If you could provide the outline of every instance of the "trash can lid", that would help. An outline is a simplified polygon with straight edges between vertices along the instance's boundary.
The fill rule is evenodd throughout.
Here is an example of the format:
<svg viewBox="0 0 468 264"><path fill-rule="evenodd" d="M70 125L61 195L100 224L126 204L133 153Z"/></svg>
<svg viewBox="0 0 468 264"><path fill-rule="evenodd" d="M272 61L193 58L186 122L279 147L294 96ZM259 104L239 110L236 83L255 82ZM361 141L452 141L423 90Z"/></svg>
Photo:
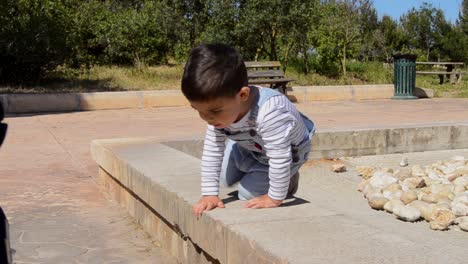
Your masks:
<svg viewBox="0 0 468 264"><path fill-rule="evenodd" d="M416 54L404 53L397 53L392 55L395 60L400 59L406 59L416 61L417 56Z"/></svg>

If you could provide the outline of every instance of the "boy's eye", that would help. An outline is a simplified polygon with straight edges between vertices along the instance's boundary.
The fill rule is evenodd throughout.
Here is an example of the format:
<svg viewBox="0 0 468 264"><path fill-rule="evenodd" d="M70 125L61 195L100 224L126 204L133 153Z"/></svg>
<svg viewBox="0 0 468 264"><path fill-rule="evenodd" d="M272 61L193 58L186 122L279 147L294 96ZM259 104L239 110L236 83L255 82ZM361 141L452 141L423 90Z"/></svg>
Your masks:
<svg viewBox="0 0 468 264"><path fill-rule="evenodd" d="M217 110L211 110L210 112L214 114L217 114L223 111L220 109Z"/></svg>

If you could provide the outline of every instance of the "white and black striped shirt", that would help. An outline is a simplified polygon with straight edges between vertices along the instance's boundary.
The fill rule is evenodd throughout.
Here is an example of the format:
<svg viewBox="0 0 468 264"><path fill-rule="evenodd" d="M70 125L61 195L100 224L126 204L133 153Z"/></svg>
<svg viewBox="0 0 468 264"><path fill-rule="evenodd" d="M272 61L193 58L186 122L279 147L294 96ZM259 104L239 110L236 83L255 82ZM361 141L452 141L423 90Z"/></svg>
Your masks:
<svg viewBox="0 0 468 264"><path fill-rule="evenodd" d="M254 128L261 137L265 144L264 148L269 159L269 171L270 185L268 194L272 199L283 200L287 195L290 179L290 169L292 160L291 156L291 145L297 145L308 137L308 131L299 112L286 96L282 95L278 95L268 99L259 108L256 123L256 125L251 125L247 122L251 113L249 112L240 120L236 123L231 124L228 128L231 132L248 131ZM202 176L201 183L202 195L219 195L219 180L225 147L226 135L212 126L208 125L205 138L202 159Z"/></svg>

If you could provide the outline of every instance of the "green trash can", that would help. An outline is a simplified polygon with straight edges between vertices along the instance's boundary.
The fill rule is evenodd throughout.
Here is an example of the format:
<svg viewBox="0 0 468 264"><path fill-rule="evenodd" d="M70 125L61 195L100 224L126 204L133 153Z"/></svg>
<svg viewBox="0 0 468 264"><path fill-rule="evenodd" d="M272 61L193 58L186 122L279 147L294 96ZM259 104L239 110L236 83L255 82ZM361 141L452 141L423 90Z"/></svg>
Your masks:
<svg viewBox="0 0 468 264"><path fill-rule="evenodd" d="M416 61L417 55L409 54L393 54L394 62L394 95L391 99L417 99L418 97L414 96L413 93L415 88L416 72Z"/></svg>

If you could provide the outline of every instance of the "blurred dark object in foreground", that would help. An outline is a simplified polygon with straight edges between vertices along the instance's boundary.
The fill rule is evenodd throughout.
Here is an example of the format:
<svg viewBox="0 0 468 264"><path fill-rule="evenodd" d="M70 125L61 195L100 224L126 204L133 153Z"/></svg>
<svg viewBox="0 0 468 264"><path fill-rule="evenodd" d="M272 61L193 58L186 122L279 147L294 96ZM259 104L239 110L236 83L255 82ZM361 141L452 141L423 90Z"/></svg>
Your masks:
<svg viewBox="0 0 468 264"><path fill-rule="evenodd" d="M6 217L1 207L0 208L0 263L4 264L2 263L8 264L13 263L12 260L9 236L9 225Z"/></svg>
<svg viewBox="0 0 468 264"><path fill-rule="evenodd" d="M1 146L5 138L7 130L7 124L5 124L2 122L4 118L4 112L2 103L0 101L0 146Z"/></svg>
<svg viewBox="0 0 468 264"><path fill-rule="evenodd" d="M0 206L0 263L8 264L13 263L12 261L9 236L9 226L8 221L4 213L2 208ZM3 107L2 103L0 101L0 147L3 142L5 138L7 130L7 125L2 122L4 118L4 114Z"/></svg>

